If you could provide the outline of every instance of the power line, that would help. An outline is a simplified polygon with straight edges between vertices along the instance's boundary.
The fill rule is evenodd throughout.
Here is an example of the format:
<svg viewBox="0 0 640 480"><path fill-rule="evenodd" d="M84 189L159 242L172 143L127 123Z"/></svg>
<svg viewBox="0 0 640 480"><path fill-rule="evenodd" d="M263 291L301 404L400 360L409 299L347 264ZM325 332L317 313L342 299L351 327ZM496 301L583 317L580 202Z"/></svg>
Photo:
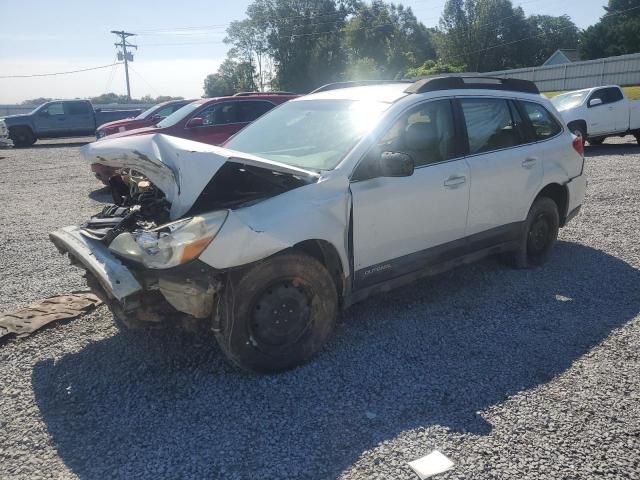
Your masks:
<svg viewBox="0 0 640 480"><path fill-rule="evenodd" d="M0 76L0 79L20 78L24 78L41 77L62 75L71 74L89 71L107 68L113 67L115 64L110 64L94 67L81 69L70 71L50 73L37 74L21 75L6 75Z"/></svg>

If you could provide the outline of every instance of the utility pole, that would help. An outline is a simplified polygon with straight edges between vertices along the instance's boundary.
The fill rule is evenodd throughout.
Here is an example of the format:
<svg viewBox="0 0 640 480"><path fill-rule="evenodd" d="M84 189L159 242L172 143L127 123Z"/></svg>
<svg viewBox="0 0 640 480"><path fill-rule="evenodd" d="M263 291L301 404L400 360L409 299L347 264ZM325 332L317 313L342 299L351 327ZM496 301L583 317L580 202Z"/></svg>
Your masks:
<svg viewBox="0 0 640 480"><path fill-rule="evenodd" d="M137 46L132 44L128 43L126 39L131 36L135 35L134 33L130 33L123 31L111 31L111 33L115 34L120 37L120 43L115 43L114 45L122 49L122 51L118 53L118 59L120 60L124 59L126 81L127 91L127 96L129 100L131 100L130 83L129 78L128 65L128 61L133 61L133 54L127 51L127 47L133 48L137 49Z"/></svg>

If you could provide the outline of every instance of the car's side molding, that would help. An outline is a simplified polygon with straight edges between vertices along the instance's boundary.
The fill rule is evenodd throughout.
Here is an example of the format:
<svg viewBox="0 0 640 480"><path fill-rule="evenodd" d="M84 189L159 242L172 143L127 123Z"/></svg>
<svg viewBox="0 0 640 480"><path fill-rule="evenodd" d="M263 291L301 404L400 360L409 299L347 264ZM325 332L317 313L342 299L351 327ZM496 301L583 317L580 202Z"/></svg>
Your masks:
<svg viewBox="0 0 640 480"><path fill-rule="evenodd" d="M417 272L423 272L419 276L442 272L441 265L449 265L445 270L469 262L465 259L471 255L476 260L478 252L485 252L482 256L509 250L515 249L522 234L525 222L516 222L494 228L443 244L396 258L358 270L354 274L353 292L378 286L385 283L394 281L398 278L406 276L414 278Z"/></svg>

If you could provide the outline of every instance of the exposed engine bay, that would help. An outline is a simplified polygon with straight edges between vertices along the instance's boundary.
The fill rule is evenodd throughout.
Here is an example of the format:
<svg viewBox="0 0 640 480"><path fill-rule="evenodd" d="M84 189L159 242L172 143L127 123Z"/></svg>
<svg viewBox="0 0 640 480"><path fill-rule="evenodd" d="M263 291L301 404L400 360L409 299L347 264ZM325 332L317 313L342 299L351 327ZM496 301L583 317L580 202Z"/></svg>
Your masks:
<svg viewBox="0 0 640 480"><path fill-rule="evenodd" d="M170 222L171 203L167 199L164 193L158 188L144 175L130 168L120 169L108 182L114 204L107 206L83 225L83 232L91 238L99 240L108 246L119 235L125 232L138 232L149 231ZM185 217L219 210L245 207L309 183L309 178L296 176L267 169L233 162L229 162L221 167L202 191L188 212Z"/></svg>

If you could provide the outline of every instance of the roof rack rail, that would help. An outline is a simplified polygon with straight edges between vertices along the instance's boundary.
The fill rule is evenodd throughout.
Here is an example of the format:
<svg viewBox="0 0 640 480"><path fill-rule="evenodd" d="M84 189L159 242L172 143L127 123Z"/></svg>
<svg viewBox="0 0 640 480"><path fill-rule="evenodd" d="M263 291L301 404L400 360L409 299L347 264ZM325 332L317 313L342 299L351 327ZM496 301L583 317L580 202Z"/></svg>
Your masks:
<svg viewBox="0 0 640 480"><path fill-rule="evenodd" d="M508 91L515 91L525 93L538 94L540 93L534 82L526 80L511 78L483 77L479 76L445 76L441 77L435 77L418 80L405 90L406 93L412 94L416 94L441 90L464 89L486 89Z"/></svg>
<svg viewBox="0 0 640 480"><path fill-rule="evenodd" d="M352 81L336 82L327 84L320 87L310 92L311 94L334 90L346 88L350 88L355 87L373 85L389 84L410 83L414 83L406 80L362 80L360 81Z"/></svg>
<svg viewBox="0 0 640 480"><path fill-rule="evenodd" d="M243 96L264 95L296 95L296 94L292 92L282 91L268 91L264 92L239 92L233 95L234 96Z"/></svg>

